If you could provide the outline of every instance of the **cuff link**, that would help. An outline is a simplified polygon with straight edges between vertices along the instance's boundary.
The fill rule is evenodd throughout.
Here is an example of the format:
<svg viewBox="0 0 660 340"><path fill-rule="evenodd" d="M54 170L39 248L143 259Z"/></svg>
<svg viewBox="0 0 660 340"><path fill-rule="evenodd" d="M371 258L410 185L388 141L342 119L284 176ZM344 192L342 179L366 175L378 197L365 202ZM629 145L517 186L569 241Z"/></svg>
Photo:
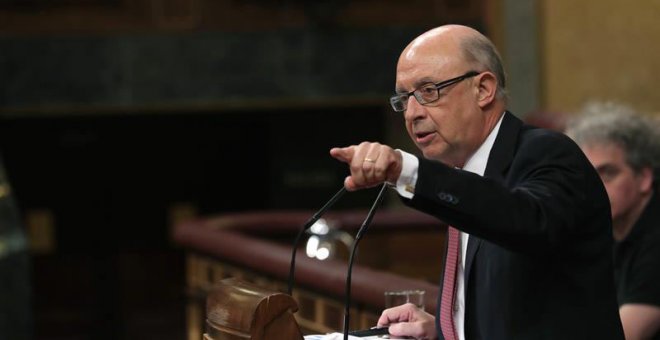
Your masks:
<svg viewBox="0 0 660 340"><path fill-rule="evenodd" d="M443 192L441 192L437 194L437 197L441 200L454 205L458 203L459 201L459 199L453 195Z"/></svg>

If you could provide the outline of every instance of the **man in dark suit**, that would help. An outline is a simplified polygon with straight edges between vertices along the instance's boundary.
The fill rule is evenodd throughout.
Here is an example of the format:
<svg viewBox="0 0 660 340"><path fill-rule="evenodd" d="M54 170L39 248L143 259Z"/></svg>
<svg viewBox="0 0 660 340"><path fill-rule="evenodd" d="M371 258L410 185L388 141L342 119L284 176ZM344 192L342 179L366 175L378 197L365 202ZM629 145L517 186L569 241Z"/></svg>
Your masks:
<svg viewBox="0 0 660 340"><path fill-rule="evenodd" d="M377 324L389 326L391 335L430 339L438 337L448 339L622 339L623 335L617 309L611 262L612 238L608 198L598 175L577 146L564 135L527 126L506 110L505 79L499 56L491 42L477 31L464 26L451 25L437 28L423 34L408 45L401 55L397 66L396 95L391 98L392 107L403 114L408 133L425 157L420 158L382 144L367 142L330 151L332 156L350 165L350 174L345 181L346 188L353 191L387 182L393 185L409 206L438 217L450 225L439 317L425 313L410 304L385 310Z"/></svg>

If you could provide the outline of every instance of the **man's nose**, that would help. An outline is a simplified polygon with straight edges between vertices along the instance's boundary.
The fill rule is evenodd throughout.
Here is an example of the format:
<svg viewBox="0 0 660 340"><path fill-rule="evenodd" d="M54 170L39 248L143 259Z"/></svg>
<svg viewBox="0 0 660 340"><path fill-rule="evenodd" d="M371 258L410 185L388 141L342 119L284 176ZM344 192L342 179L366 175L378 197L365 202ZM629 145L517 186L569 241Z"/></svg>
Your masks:
<svg viewBox="0 0 660 340"><path fill-rule="evenodd" d="M414 96L409 96L407 103L407 107L404 115L406 120L413 121L417 119L422 118L425 114L425 107L418 102Z"/></svg>

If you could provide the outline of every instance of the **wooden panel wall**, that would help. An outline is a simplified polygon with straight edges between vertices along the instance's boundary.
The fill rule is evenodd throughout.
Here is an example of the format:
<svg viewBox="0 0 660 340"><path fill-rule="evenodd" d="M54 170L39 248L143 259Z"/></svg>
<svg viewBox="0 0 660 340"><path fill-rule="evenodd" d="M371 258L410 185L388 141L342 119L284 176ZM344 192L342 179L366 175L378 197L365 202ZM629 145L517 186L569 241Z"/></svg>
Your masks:
<svg viewBox="0 0 660 340"><path fill-rule="evenodd" d="M583 1L561 0L543 0L541 6L542 24L541 43L542 47L543 97L544 106L549 110L562 111L571 111L577 109L587 100L613 100L628 103L643 111L660 112L660 98L657 94L657 76L660 72L660 45L657 40L660 36L660 26L657 21L660 16L660 2L653 0L641 0L630 2L611 0L593 0Z"/></svg>

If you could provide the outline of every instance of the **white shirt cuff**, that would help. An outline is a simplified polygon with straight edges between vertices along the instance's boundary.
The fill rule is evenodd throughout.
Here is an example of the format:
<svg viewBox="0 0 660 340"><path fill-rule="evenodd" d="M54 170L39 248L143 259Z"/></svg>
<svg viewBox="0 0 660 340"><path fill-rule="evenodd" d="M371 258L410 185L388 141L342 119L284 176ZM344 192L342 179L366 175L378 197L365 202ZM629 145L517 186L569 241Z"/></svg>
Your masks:
<svg viewBox="0 0 660 340"><path fill-rule="evenodd" d="M399 195L405 198L409 199L413 198L418 175L419 161L417 157L411 154L401 150L396 149L397 152L401 153L402 157L402 169L401 174L397 180L395 188Z"/></svg>

